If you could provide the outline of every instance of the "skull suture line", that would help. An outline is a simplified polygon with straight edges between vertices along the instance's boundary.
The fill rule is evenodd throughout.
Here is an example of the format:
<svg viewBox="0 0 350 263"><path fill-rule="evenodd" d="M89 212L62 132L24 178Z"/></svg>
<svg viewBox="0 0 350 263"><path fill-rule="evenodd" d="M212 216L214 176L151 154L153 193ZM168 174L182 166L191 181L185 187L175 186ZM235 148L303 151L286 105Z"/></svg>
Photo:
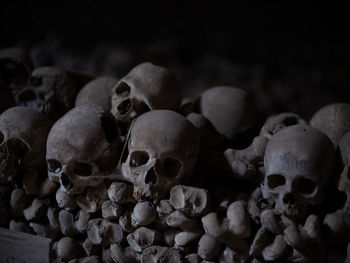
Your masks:
<svg viewBox="0 0 350 263"><path fill-rule="evenodd" d="M181 180L190 176L196 163L199 149L199 136L198 132L186 118L175 112L167 110L155 110L146 113L137 118L132 127L128 147L129 154L127 160L122 165L123 175L134 184L134 195L137 200L148 198L159 199L173 186Z"/></svg>
<svg viewBox="0 0 350 263"><path fill-rule="evenodd" d="M0 183L6 183L14 178L20 169L34 169L38 170L45 166L45 151L46 141L51 125L48 119L42 114L36 110L21 106L17 106L6 110L0 116Z"/></svg>
<svg viewBox="0 0 350 263"><path fill-rule="evenodd" d="M127 123L129 123L136 117L147 111L158 109L162 109L177 110L181 101L179 85L175 75L165 68L154 65L150 63L142 63L131 70L126 76L121 79L117 85L113 88L111 104L112 104L111 112L117 119Z"/></svg>
<svg viewBox="0 0 350 263"><path fill-rule="evenodd" d="M275 203L275 208L276 212L295 220L301 219L306 213L309 205L319 204L323 199L333 166L335 154L335 149L330 139L324 134L316 129L306 125L294 125L285 128L273 135L266 148L264 164L266 173L264 182L262 186L263 197L272 199Z"/></svg>
<svg viewBox="0 0 350 263"><path fill-rule="evenodd" d="M73 109L56 122L49 133L47 144L47 153L46 157L47 161L49 178L54 181L60 182L62 190L69 194L76 194L80 193L88 186L96 186L103 182L103 178L99 178L102 174L115 168L118 162L120 156L121 148L120 132L116 121L112 115L104 110L101 106L84 104Z"/></svg>

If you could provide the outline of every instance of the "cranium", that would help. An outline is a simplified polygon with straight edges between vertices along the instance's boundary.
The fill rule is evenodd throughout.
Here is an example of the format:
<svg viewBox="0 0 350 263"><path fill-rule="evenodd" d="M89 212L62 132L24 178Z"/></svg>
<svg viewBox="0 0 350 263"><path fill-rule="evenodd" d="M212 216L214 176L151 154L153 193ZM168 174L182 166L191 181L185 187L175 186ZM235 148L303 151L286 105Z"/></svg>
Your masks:
<svg viewBox="0 0 350 263"><path fill-rule="evenodd" d="M350 132L347 132L342 138L339 143L339 148L344 168L340 176L338 184L338 189L346 194L347 201L346 199L346 201L343 209L348 213L350 213L350 168L349 170L350 164Z"/></svg>
<svg viewBox="0 0 350 263"><path fill-rule="evenodd" d="M264 162L266 175L262 187L263 197L275 201L275 211L288 217L294 220L300 219L304 216L309 205L318 204L322 201L329 178L333 168L335 154L335 150L333 144L327 136L318 130L306 125L294 125L285 128L275 134L268 143L265 154Z"/></svg>
<svg viewBox="0 0 350 263"><path fill-rule="evenodd" d="M6 183L12 179L22 169L30 169L39 170L45 163L45 149L46 141L51 125L49 121L45 116L33 109L28 108L26 107L18 106L7 109L0 116L0 183Z"/></svg>
<svg viewBox="0 0 350 263"><path fill-rule="evenodd" d="M142 63L134 68L124 77L120 81L113 89L112 96L112 114L122 121L129 123L134 118L145 112L156 109L162 109L177 110L181 101L179 90L179 85L175 75L165 68L154 65L150 63Z"/></svg>
<svg viewBox="0 0 350 263"><path fill-rule="evenodd" d="M33 108L43 113L51 119L56 120L63 115L74 106L74 101L77 90L75 82L63 70L53 67L42 67L34 70L31 75L28 84L25 86L15 94L17 104Z"/></svg>
<svg viewBox="0 0 350 263"><path fill-rule="evenodd" d="M132 127L128 146L129 154L126 161L122 165L123 175L134 184L134 195L136 199L149 198L158 199L168 190L182 179L190 176L196 163L199 147L199 135L197 131L187 119L181 115L175 112L167 110L155 110L146 113L137 118Z"/></svg>
<svg viewBox="0 0 350 263"><path fill-rule="evenodd" d="M99 177L105 172L112 170L117 164L120 154L120 135L118 126L113 116L101 107L96 105L85 104L77 107L71 110L54 124L49 134L47 144L47 154L48 176L52 181L60 182L62 190L69 194L77 194L82 192L86 186L96 186L101 183L103 179Z"/></svg>

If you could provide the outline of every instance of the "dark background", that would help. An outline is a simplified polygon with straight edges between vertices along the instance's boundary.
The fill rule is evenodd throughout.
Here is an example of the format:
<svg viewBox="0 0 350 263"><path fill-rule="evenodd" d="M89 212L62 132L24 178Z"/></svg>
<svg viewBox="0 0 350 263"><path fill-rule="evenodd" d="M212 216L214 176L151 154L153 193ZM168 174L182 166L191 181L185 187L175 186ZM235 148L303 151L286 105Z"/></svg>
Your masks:
<svg viewBox="0 0 350 263"><path fill-rule="evenodd" d="M17 45L28 48L36 66L55 65L64 68L77 68L91 73L121 77L137 64L146 60L168 67L174 71L180 79L184 96L195 97L203 90L215 85L232 85L246 89L252 93L261 112L265 115L285 111L292 111L300 114L307 119L319 108L331 102L349 102L350 97L349 42L348 9L335 2L311 3L290 1L290 4L279 4L273 1L194 1L162 1L113 1L109 2L87 1L82 2L70 1L48 1L44 2L30 1L20 2L10 1L1 3L0 18L1 48Z"/></svg>

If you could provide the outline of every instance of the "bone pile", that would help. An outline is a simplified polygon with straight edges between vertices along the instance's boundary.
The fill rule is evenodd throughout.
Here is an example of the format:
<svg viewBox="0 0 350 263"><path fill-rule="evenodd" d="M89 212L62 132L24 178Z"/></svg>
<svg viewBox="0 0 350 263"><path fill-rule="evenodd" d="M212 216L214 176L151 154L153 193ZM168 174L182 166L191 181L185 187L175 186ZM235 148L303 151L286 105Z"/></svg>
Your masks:
<svg viewBox="0 0 350 263"><path fill-rule="evenodd" d="M338 103L322 107L308 122L294 113L281 113L261 122L252 98L244 90L228 86L211 87L195 99L181 98L180 85L175 75L165 68L148 63L139 64L119 80L114 77L97 77L81 72L50 67L33 67L30 57L22 49L13 48L0 51L0 215L0 225L14 231L25 232L51 238L53 242L52 262L118 262L122 263L183 262L187 263L206 262L350 262L350 104Z"/></svg>

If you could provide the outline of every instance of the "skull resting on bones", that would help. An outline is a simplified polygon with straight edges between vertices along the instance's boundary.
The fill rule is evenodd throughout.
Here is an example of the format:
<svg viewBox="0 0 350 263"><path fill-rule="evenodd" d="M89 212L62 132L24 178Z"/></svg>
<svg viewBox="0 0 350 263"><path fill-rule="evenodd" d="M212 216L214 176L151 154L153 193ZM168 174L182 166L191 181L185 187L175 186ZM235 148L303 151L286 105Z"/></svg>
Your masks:
<svg viewBox="0 0 350 263"><path fill-rule="evenodd" d="M131 123L131 120L145 112L156 109L162 109L177 110L181 101L179 86L176 76L167 69L150 63L142 63L134 68L124 77L123 77L113 89L112 96L112 107L111 112L117 119L127 123Z"/></svg>
<svg viewBox="0 0 350 263"><path fill-rule="evenodd" d="M50 121L41 113L27 107L18 106L7 109L0 116L0 183L6 183L12 179L18 173L20 169L34 169L38 170L45 165L45 151L46 141L51 125Z"/></svg>
<svg viewBox="0 0 350 263"><path fill-rule="evenodd" d="M73 109L56 122L49 133L47 144L47 155L48 175L50 179L61 184L61 189L67 193L72 195L81 193L87 186L96 186L103 182L101 175L115 168L118 162L121 151L121 142L119 128L116 121L112 115L104 110L101 106L90 104L84 104Z"/></svg>
<svg viewBox="0 0 350 263"><path fill-rule="evenodd" d="M194 167L196 163L199 149L199 136L198 132L186 118L175 112L167 110L155 110L146 113L138 117L131 128L130 138L128 146L129 153L126 161L122 165L123 175L134 184L134 196L137 200L148 198L159 199L169 190L183 179L191 176Z"/></svg>
<svg viewBox="0 0 350 263"><path fill-rule="evenodd" d="M51 119L56 120L62 116L74 106L74 101L77 91L76 83L69 77L67 73L60 69L53 67L42 67L34 70L31 75L27 84L19 90L15 91L15 95L17 104L33 108L43 113Z"/></svg>
<svg viewBox="0 0 350 263"><path fill-rule="evenodd" d="M333 167L335 155L335 149L330 139L320 131L307 125L294 125L285 128L273 135L266 148L264 163L266 172L262 190L264 198L270 199L275 202L275 208L276 212L295 220L301 219L306 213L309 205L319 204L324 197L326 189Z"/></svg>

